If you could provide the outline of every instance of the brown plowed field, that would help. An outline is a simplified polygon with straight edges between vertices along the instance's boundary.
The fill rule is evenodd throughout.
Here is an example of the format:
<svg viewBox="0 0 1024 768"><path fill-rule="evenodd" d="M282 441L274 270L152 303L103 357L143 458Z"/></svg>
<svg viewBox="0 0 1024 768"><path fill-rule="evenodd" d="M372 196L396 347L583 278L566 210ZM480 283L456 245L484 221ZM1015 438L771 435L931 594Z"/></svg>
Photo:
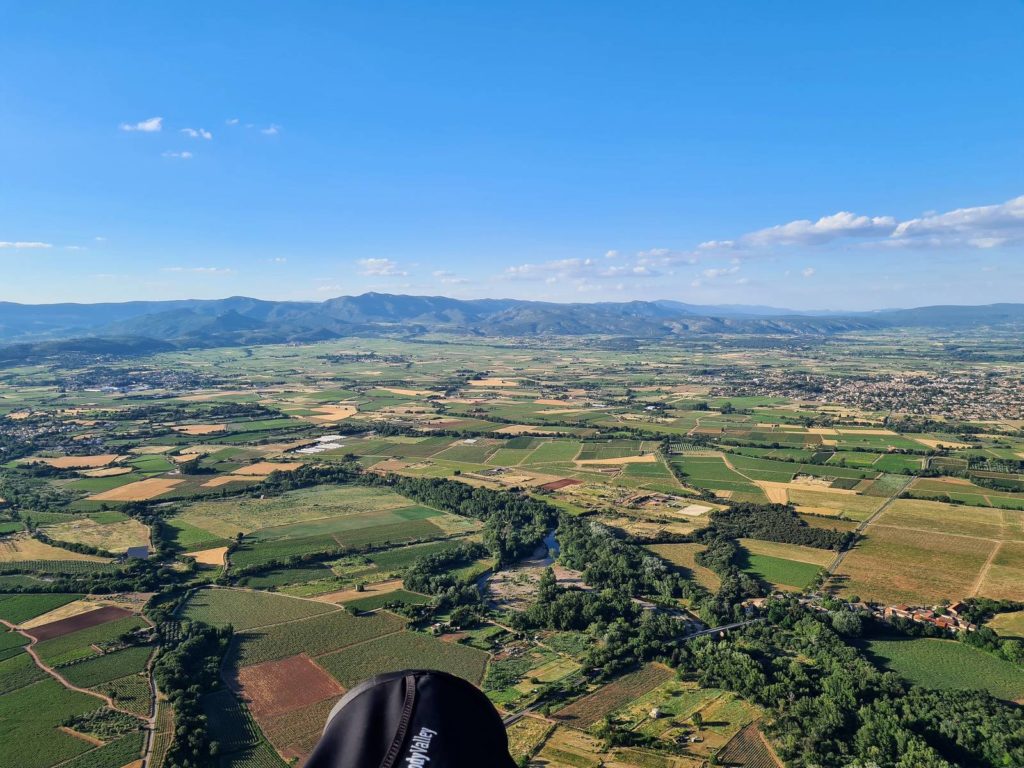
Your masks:
<svg viewBox="0 0 1024 768"><path fill-rule="evenodd" d="M26 630L24 630L41 642L50 639L126 617L131 615L130 611L114 606L105 606L99 609L45 624Z"/></svg>
<svg viewBox="0 0 1024 768"><path fill-rule="evenodd" d="M237 671L237 684L244 699L249 702L250 711L261 724L268 718L298 709L344 693L345 689L332 677L304 653L286 658L244 667Z"/></svg>

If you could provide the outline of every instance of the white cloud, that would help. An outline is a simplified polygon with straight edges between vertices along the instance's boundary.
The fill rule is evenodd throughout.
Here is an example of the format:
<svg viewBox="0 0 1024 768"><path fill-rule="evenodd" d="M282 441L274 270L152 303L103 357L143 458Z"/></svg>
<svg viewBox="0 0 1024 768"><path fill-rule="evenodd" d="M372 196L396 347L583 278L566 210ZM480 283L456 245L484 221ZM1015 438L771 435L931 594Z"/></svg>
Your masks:
<svg viewBox="0 0 1024 768"><path fill-rule="evenodd" d="M265 135L275 135L279 134L281 129L279 125L272 124L267 127L260 129L260 132Z"/></svg>
<svg viewBox="0 0 1024 768"><path fill-rule="evenodd" d="M713 268L704 269L701 274L706 279L713 280L723 276L739 273L741 266L735 265L729 267Z"/></svg>
<svg viewBox="0 0 1024 768"><path fill-rule="evenodd" d="M53 248L52 244L43 242L33 241L0 241L0 249L12 249L25 250L46 249Z"/></svg>
<svg viewBox="0 0 1024 768"><path fill-rule="evenodd" d="M522 280L543 280L549 284L556 282L552 278L577 281L631 277L637 278L652 277L660 274L652 264L638 257L629 263L615 264L608 265L607 259L619 259L616 251L614 256L609 256L607 252L604 259L584 258L573 258L553 260L540 263L526 263L508 267L503 274L504 278Z"/></svg>
<svg viewBox="0 0 1024 768"><path fill-rule="evenodd" d="M813 277L816 272L815 267L808 267L803 269L801 273L804 278L809 278Z"/></svg>
<svg viewBox="0 0 1024 768"><path fill-rule="evenodd" d="M797 220L749 233L742 238L743 242L755 246L788 245L811 245L823 243L846 237L857 236L888 235L896 225L896 220L892 216L869 217L842 211L822 218L814 222L807 220Z"/></svg>
<svg viewBox="0 0 1024 768"><path fill-rule="evenodd" d="M964 245L984 249L1024 242L1024 195L1000 204L962 208L943 213L934 213L902 222L892 231L891 239L897 243L930 246Z"/></svg>
<svg viewBox="0 0 1024 768"><path fill-rule="evenodd" d="M140 121L136 123L123 123L119 126L122 131L133 132L158 132L162 130L162 117L154 117Z"/></svg>
<svg viewBox="0 0 1024 768"><path fill-rule="evenodd" d="M177 266L173 267L164 267L161 271L173 273L186 273L209 274L222 275L233 274L234 270L229 268L209 267L186 267Z"/></svg>
<svg viewBox="0 0 1024 768"><path fill-rule="evenodd" d="M697 247L698 251L731 250L737 245L734 240L710 240L700 243Z"/></svg>
<svg viewBox="0 0 1024 768"><path fill-rule="evenodd" d="M239 124L239 122L240 122L238 118L230 118L225 120L225 124L230 126L234 126Z"/></svg>
<svg viewBox="0 0 1024 768"><path fill-rule="evenodd" d="M696 253L711 252L727 252L742 253L773 246L789 246L804 247L820 245L844 239L858 239L867 247L895 247L942 248L957 246L980 249L989 249L1024 243L1024 195L999 204L961 208L946 212L929 212L919 217L901 221L892 216L866 216L844 211L821 217L815 221L801 219L751 232L734 239L704 241L697 246Z"/></svg>
<svg viewBox="0 0 1024 768"><path fill-rule="evenodd" d="M386 276L390 277L399 276L405 276L409 273L400 269L397 263L390 259L386 258L366 258L358 261L361 267L361 274L369 276Z"/></svg>
<svg viewBox="0 0 1024 768"><path fill-rule="evenodd" d="M179 132L191 138L201 138L206 140L210 140L214 137L211 132L203 128L196 129L190 128L184 128Z"/></svg>
<svg viewBox="0 0 1024 768"><path fill-rule="evenodd" d="M193 158L193 153L189 151L182 151L178 152L174 151L166 151L163 153L163 157L173 159L180 159L187 160Z"/></svg>
<svg viewBox="0 0 1024 768"><path fill-rule="evenodd" d="M287 263L288 259L284 257L273 257L265 260L270 263L280 264Z"/></svg>
<svg viewBox="0 0 1024 768"><path fill-rule="evenodd" d="M450 285L457 285L466 284L470 282L467 278L457 276L455 273L445 270L435 270L432 274L441 284Z"/></svg>

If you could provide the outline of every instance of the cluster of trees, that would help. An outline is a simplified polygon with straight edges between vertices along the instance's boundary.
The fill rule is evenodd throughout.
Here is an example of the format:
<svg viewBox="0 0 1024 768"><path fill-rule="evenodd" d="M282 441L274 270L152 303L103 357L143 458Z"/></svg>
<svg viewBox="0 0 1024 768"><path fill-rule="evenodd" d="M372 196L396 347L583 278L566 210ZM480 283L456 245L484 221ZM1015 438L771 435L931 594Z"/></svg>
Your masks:
<svg viewBox="0 0 1024 768"><path fill-rule="evenodd" d="M832 629L829 613L817 615L792 601L771 601L766 624L751 625L720 644L701 639L690 645L684 664L699 672L701 684L731 689L771 710L771 734L788 765L832 767L875 764L905 768L951 768L957 764L988 768L1024 764L1024 711L980 691L935 691L908 684L893 673L881 672Z"/></svg>
<svg viewBox="0 0 1024 768"><path fill-rule="evenodd" d="M198 622L185 622L159 625L164 650L156 662L153 672L158 686L175 709L175 737L166 757L165 765L169 768L199 768L207 766L219 754L219 744L210 739L201 705L201 695L220 687L219 671L222 658L227 651L232 635L231 628L218 629Z"/></svg>
<svg viewBox="0 0 1024 768"><path fill-rule="evenodd" d="M981 597L973 597L963 601L958 614L970 623L981 624L992 619L996 614L1024 610L1024 602L1009 600L998 600Z"/></svg>
<svg viewBox="0 0 1024 768"><path fill-rule="evenodd" d="M398 493L426 505L462 516L484 521L484 543L501 565L514 562L536 550L557 520L555 507L514 490L500 491L472 487L460 482L439 478L414 478L391 475L364 474L360 478L364 484L390 487Z"/></svg>
<svg viewBox="0 0 1024 768"><path fill-rule="evenodd" d="M812 527L799 517L791 504L769 504L737 503L725 509L711 513L711 529L728 538L750 538L840 551L852 545L856 538L853 532Z"/></svg>
<svg viewBox="0 0 1024 768"><path fill-rule="evenodd" d="M479 543L467 542L448 550L427 555L417 560L406 573L404 579L404 586L410 590L432 595L438 595L461 588L464 583L450 572L488 555L488 549Z"/></svg>
<svg viewBox="0 0 1024 768"><path fill-rule="evenodd" d="M675 598L686 597L693 606L713 606L714 598L707 590L668 568L661 560L634 543L616 537L611 529L593 520L562 515L557 533L562 563L583 573L583 579L591 589L559 586L552 570L548 569L541 578L536 601L525 611L512 617L513 627L522 630L542 628L588 632L596 641L587 652L583 662L601 677L610 677L649 659L676 660L680 651L679 641L684 625L672 610ZM668 611L647 611L635 599L639 595L668 606Z"/></svg>

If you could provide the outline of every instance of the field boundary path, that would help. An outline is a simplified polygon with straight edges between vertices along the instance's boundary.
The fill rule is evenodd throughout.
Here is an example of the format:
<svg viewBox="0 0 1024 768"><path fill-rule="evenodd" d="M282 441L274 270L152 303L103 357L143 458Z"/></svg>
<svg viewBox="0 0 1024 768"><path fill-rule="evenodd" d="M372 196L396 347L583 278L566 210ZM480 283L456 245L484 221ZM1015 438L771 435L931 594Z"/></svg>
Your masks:
<svg viewBox="0 0 1024 768"><path fill-rule="evenodd" d="M970 590L969 597L976 597L984 582L995 559L999 553L1004 542L998 541L983 566Z"/></svg>
<svg viewBox="0 0 1024 768"><path fill-rule="evenodd" d="M880 516L891 506L916 478L916 476L908 476L907 480L873 513L858 525L853 531L855 535L859 536ZM833 561L825 570L828 577L833 576L849 552L854 548L850 548L839 552Z"/></svg>
<svg viewBox="0 0 1024 768"><path fill-rule="evenodd" d="M39 668L66 688L74 691L100 699L111 709L125 714L149 724L150 720L137 714L121 708L117 706L112 698L104 694L86 688L82 688L73 684L53 668L43 662L36 652L33 647L37 642L36 638L5 620L0 619L0 623L12 630L17 632L31 641L25 648L26 652L30 655Z"/></svg>

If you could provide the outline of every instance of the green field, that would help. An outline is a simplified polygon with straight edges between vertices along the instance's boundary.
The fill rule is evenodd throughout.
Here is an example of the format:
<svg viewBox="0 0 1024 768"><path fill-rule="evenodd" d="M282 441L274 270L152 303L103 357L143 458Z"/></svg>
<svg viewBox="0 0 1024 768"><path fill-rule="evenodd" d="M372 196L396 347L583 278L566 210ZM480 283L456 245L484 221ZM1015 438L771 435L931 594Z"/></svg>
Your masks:
<svg viewBox="0 0 1024 768"><path fill-rule="evenodd" d="M153 651L152 646L132 646L127 648L83 661L62 668L61 673L72 683L80 687L93 687L124 676L140 672L145 669L148 660Z"/></svg>
<svg viewBox="0 0 1024 768"><path fill-rule="evenodd" d="M393 602L397 602L409 605L421 605L430 601L431 597L399 588L393 592L370 596L345 602L346 607L350 607L362 611L373 611Z"/></svg>
<svg viewBox="0 0 1024 768"><path fill-rule="evenodd" d="M96 710L103 703L91 696L68 690L52 679L47 678L0 696L0 745L0 768L48 768L92 749L91 744L56 730L66 718Z"/></svg>
<svg viewBox="0 0 1024 768"><path fill-rule="evenodd" d="M362 680L379 673L410 668L425 668L438 669L464 678L476 684L482 680L487 659L487 653L461 645L439 641L424 634L406 631L385 636L371 642L362 643L318 659L319 663L346 687L350 687Z"/></svg>
<svg viewBox="0 0 1024 768"><path fill-rule="evenodd" d="M60 768L108 768L127 765L138 759L142 752L144 735L140 730L121 737L98 748L90 750L71 761L63 764Z"/></svg>
<svg viewBox="0 0 1024 768"><path fill-rule="evenodd" d="M0 595L0 618L15 624L22 623L81 598L81 594L50 593L46 594L22 594Z"/></svg>
<svg viewBox="0 0 1024 768"><path fill-rule="evenodd" d="M303 652L313 657L370 640L401 630L406 624L404 619L387 612L380 612L356 617L344 610L332 607L332 612L314 617L237 633L230 654L233 664L239 667L286 657Z"/></svg>
<svg viewBox="0 0 1024 768"><path fill-rule="evenodd" d="M742 549L738 564L742 570L767 582L777 588L794 588L802 590L808 587L813 581L821 569L817 565L760 554L751 554Z"/></svg>
<svg viewBox="0 0 1024 768"><path fill-rule="evenodd" d="M232 752L257 745L261 738L258 728L247 711L230 690L224 689L208 694L202 698L202 710L207 719L210 736L218 742L224 752Z"/></svg>
<svg viewBox="0 0 1024 768"><path fill-rule="evenodd" d="M208 532L217 537L232 538L239 532L248 533L264 528L326 518L334 518L395 509L411 505L408 500L389 490L356 486L321 486L289 492L264 499L252 498L232 499L193 503L176 518Z"/></svg>
<svg viewBox="0 0 1024 768"><path fill-rule="evenodd" d="M16 654L0 661L0 695L48 677L46 673L38 667L32 658L26 653L19 651Z"/></svg>
<svg viewBox="0 0 1024 768"><path fill-rule="evenodd" d="M92 646L101 643L114 641L122 634L147 626L143 620L137 617L129 616L38 643L34 648L40 657L49 664L56 666L66 664L97 655Z"/></svg>
<svg viewBox="0 0 1024 768"><path fill-rule="evenodd" d="M1016 700L1024 696L1024 669L994 655L956 641L930 638L873 639L865 642L865 648L875 662L922 686L941 689L983 689L1000 698Z"/></svg>
<svg viewBox="0 0 1024 768"><path fill-rule="evenodd" d="M236 631L301 619L338 610L335 606L319 602L255 591L206 588L192 594L182 611L182 616L188 619L202 621L215 626L233 626Z"/></svg>

